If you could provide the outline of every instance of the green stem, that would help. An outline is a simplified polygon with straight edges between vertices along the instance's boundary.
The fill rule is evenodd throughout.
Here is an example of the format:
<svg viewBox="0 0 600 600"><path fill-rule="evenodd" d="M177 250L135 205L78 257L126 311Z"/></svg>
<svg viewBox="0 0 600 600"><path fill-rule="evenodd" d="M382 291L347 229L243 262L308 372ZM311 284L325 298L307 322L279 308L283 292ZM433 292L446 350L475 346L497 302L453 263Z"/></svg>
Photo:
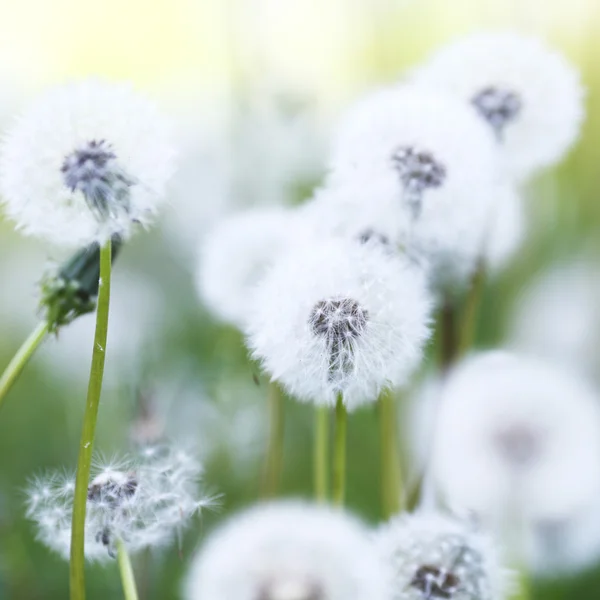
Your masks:
<svg viewBox="0 0 600 600"><path fill-rule="evenodd" d="M320 406L315 409L314 455L314 488L315 496L318 501L323 502L327 500L328 488L328 447L329 443L328 439L329 429L329 411L327 407Z"/></svg>
<svg viewBox="0 0 600 600"><path fill-rule="evenodd" d="M479 314L485 282L485 264L480 260L472 277L470 286L465 303L461 326L461 332L459 346L459 357L467 353L472 346L475 339L477 328Z"/></svg>
<svg viewBox="0 0 600 600"><path fill-rule="evenodd" d="M344 504L345 494L346 475L347 413L341 394L339 394L337 399L335 411L335 430L334 445L333 468L333 486L332 495L334 504L340 506Z"/></svg>
<svg viewBox="0 0 600 600"><path fill-rule="evenodd" d="M131 561L123 542L119 539L117 542L117 557L123 589L125 600L138 600L138 596Z"/></svg>
<svg viewBox="0 0 600 600"><path fill-rule="evenodd" d="M439 328L440 342L440 367L443 372L447 371L456 362L459 352L459 341L457 333L457 317L456 302L451 298L446 296L443 301L439 318L440 320Z"/></svg>
<svg viewBox="0 0 600 600"><path fill-rule="evenodd" d="M274 382L270 382L268 396L270 429L268 446L263 476L262 491L262 496L266 498L271 498L276 496L278 490L281 475L284 437L284 423L283 400L282 394L279 386Z"/></svg>
<svg viewBox="0 0 600 600"><path fill-rule="evenodd" d="M0 407L2 407L5 397L26 365L29 360L48 333L48 322L41 322L36 327L22 345L12 359L0 378Z"/></svg>
<svg viewBox="0 0 600 600"><path fill-rule="evenodd" d="M109 240L102 248L100 254L100 266L99 293L97 303L96 324L90 375L82 433L80 441L73 508L70 563L70 600L85 600L85 569L84 545L86 506L92 455L104 370L108 325L111 279L111 244Z"/></svg>
<svg viewBox="0 0 600 600"><path fill-rule="evenodd" d="M382 505L383 515L386 519L400 511L402 507L402 482L397 429L396 407L394 395L391 390L386 390L381 394L379 402L380 434L381 466L381 477Z"/></svg>

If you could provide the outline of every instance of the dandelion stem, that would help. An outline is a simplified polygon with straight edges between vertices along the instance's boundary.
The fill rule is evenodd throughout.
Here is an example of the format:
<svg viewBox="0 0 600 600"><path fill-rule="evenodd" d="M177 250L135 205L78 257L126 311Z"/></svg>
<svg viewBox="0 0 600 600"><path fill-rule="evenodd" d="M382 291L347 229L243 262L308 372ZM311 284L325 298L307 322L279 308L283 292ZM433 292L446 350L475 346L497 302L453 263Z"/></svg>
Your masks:
<svg viewBox="0 0 600 600"><path fill-rule="evenodd" d="M38 324L16 353L0 378L0 408L2 407L5 397L10 390L27 363L46 336L48 332L48 323L44 321Z"/></svg>
<svg viewBox="0 0 600 600"><path fill-rule="evenodd" d="M315 409L314 453L314 490L315 496L318 501L323 502L327 500L328 488L328 448L329 442L328 438L329 430L329 411L326 407L320 406Z"/></svg>
<svg viewBox="0 0 600 600"><path fill-rule="evenodd" d="M124 544L121 539L117 539L117 556L121 579L125 600L138 600L138 596L131 561Z"/></svg>
<svg viewBox="0 0 600 600"><path fill-rule="evenodd" d="M104 370L108 325L111 279L111 244L109 240L100 250L100 266L99 293L97 303L96 324L90 375L82 433L80 442L74 499L72 523L70 574L70 600L85 600L85 579L84 542L86 507L92 453Z"/></svg>
<svg viewBox="0 0 600 600"><path fill-rule="evenodd" d="M395 397L391 390L385 390L381 395L379 401L381 468L381 484L382 506L383 515L386 519L400 511L402 507L402 480L398 441Z"/></svg>
<svg viewBox="0 0 600 600"><path fill-rule="evenodd" d="M447 371L454 363L458 357L459 349L459 339L457 333L457 310L456 303L453 299L446 296L443 301L439 318L440 320L439 328L440 334L440 367L443 372Z"/></svg>
<svg viewBox="0 0 600 600"><path fill-rule="evenodd" d="M262 497L271 498L277 495L281 475L284 437L284 424L283 397L280 388L275 382L270 382L269 387L268 396L270 429L268 446L263 476L262 493Z"/></svg>
<svg viewBox="0 0 600 600"><path fill-rule="evenodd" d="M459 346L459 356L462 356L468 352L474 342L476 334L479 314L485 281L485 267L483 261L480 260L472 277L470 286L465 303L461 326L461 330Z"/></svg>
<svg viewBox="0 0 600 600"><path fill-rule="evenodd" d="M332 494L334 504L340 506L344 504L345 495L346 473L346 449L347 427L347 412L340 393L337 399L335 411L335 431L334 446L333 469L333 487Z"/></svg>

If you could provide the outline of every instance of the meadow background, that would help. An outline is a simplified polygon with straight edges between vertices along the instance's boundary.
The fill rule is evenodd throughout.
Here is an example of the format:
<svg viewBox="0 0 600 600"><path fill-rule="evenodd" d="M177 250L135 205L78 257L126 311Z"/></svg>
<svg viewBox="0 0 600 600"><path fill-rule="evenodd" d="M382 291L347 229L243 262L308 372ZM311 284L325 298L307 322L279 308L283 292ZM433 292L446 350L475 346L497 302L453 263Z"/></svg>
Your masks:
<svg viewBox="0 0 600 600"><path fill-rule="evenodd" d="M240 333L215 322L197 300L193 281L195 244L216 218L244 206L277 201L295 203L305 199L322 174L329 130L339 112L360 92L376 84L392 81L447 40L483 27L502 26L542 35L579 66L587 91L587 117L579 144L553 174L540 176L527 191L528 231L525 243L508 269L487 285L476 345L490 348L504 343L510 316L523 289L544 267L584 255L597 263L600 257L600 5L594 0L326 0L102 0L0 0L0 129L25 101L49 85L88 75L130 80L154 97L176 122L184 153L185 170L173 186L171 204L159 226L129 243L116 263L105 389L102 400L96 449L107 456L125 452L141 428L148 425L149 406L174 439L193 439L205 458L205 486L222 495L222 509L203 516L182 541L182 546L134 560L142 599L178 598L181 576L193 551L214 523L257 498L266 437L266 381L247 358ZM34 527L24 519L23 490L29 478L47 469L75 468L92 342L93 317L88 315L61 333L58 340L47 340L15 387L0 415L0 599L64 599L68 593L68 565L35 540ZM9 223L0 222L0 367L6 364L36 322L37 284L50 262L65 256L47 245L20 237ZM377 427L374 408L353 414L349 426L348 506L374 523L380 516ZM311 491L311 408L288 401L282 494L307 496ZM567 578L535 581L533 599L596 600L600 595L600 567ZM111 565L89 567L89 599L121 598L117 568ZM287 161L300 161L302 168L289 174ZM430 344L428 365L435 363L435 343Z"/></svg>

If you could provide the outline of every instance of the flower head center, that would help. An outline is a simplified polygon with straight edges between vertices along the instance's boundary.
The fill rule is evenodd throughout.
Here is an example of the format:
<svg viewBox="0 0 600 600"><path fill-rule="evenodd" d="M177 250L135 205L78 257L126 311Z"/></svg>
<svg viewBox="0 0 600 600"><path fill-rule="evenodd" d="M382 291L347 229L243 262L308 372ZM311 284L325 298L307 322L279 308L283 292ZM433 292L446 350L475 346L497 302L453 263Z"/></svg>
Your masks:
<svg viewBox="0 0 600 600"><path fill-rule="evenodd" d="M343 344L359 337L365 328L368 316L367 311L362 308L358 302L352 299L344 298L342 299L329 299L318 302L313 309L310 319L310 324L314 333L324 338L329 343Z"/></svg>
<svg viewBox="0 0 600 600"><path fill-rule="evenodd" d="M390 239L385 235L379 232L369 228L364 230L360 233L358 237L358 241L362 244L370 244L385 247L390 247L391 245Z"/></svg>
<svg viewBox="0 0 600 600"><path fill-rule="evenodd" d="M88 487L88 491L87 496L89 501L99 506L105 506L109 508L118 508L126 500L130 498L136 493L138 486L138 480L134 473L125 473L117 471L109 473L103 473L94 478Z"/></svg>
<svg viewBox="0 0 600 600"><path fill-rule="evenodd" d="M460 579L453 573L446 569L431 565L422 565L417 570L410 584L414 588L420 591L423 600L447 599L451 599L458 589L460 584Z"/></svg>
<svg viewBox="0 0 600 600"><path fill-rule="evenodd" d="M104 221L123 212L129 212L130 204L129 200L131 188L137 181L128 175L120 166L110 144L103 140L91 140L65 157L61 169L65 185L72 192L81 191L90 210L99 221Z"/></svg>
<svg viewBox="0 0 600 600"><path fill-rule="evenodd" d="M503 457L515 468L524 468L530 466L536 459L539 454L540 448L540 442L539 437L533 429L525 425L515 424L499 429L495 434L493 440Z"/></svg>
<svg viewBox="0 0 600 600"><path fill-rule="evenodd" d="M518 94L509 89L500 87L490 86L480 91L473 97L471 101L473 105L484 119L490 124L496 134L497 138L501 140L505 129L508 124L516 119L522 108L522 101Z"/></svg>
<svg viewBox="0 0 600 600"><path fill-rule="evenodd" d="M444 184L447 174L446 168L431 152L411 146L401 146L392 154L392 162L400 177L404 190L406 200L415 218L419 217L422 207L422 196L426 190L440 187Z"/></svg>

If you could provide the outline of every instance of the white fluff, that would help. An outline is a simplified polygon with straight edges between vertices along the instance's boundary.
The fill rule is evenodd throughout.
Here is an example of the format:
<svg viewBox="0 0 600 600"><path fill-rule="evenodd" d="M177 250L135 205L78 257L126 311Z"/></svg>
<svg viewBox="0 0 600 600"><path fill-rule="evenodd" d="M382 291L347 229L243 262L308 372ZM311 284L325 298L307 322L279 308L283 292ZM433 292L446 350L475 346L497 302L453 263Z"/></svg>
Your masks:
<svg viewBox="0 0 600 600"><path fill-rule="evenodd" d="M379 556L390 568L393 574L393 586L392 600L429 600L435 598L446 598L452 600L504 600L510 583L508 573L500 564L498 553L491 539L465 522L434 512L419 512L412 514L403 514L394 518L388 523L379 527L375 538L376 548Z"/></svg>
<svg viewBox="0 0 600 600"><path fill-rule="evenodd" d="M185 585L185 600L254 600L261 598L272 600L292 600L308 598L323 600L387 600L387 578L384 566L371 551L368 530L351 516L330 508L295 502L279 502L255 507L233 518L211 536L194 560Z"/></svg>
<svg viewBox="0 0 600 600"><path fill-rule="evenodd" d="M136 224L146 225L151 222L159 207L166 184L173 170L174 153L168 125L151 102L133 91L128 85L88 80L52 89L35 101L9 129L3 142L0 159L0 187L7 215L27 234L38 236L63 246L84 246L96 241L101 243L116 233L128 238ZM76 161L94 144L101 147L106 164L89 160L76 166ZM82 189L100 192L105 209L95 212L89 207L94 201ZM68 163L73 183L81 187L70 187L64 169Z"/></svg>
<svg viewBox="0 0 600 600"><path fill-rule="evenodd" d="M428 317L430 301L425 289L423 274L400 256L393 256L375 247L340 238L332 238L297 246L279 259L257 288L252 300L253 310L248 320L248 343L256 358L261 360L266 371L292 395L303 401L333 406L339 393L349 409L375 401L383 388L402 385L421 360L423 346L428 336Z"/></svg>
<svg viewBox="0 0 600 600"><path fill-rule="evenodd" d="M298 234L299 223L295 217L295 212L289 209L279 208L265 208L242 212L223 220L215 227L201 244L197 276L197 289L200 296L212 313L220 319L241 327L245 324L249 307L250 294L272 264Z"/></svg>
<svg viewBox="0 0 600 600"><path fill-rule="evenodd" d="M548 47L540 40L509 31L492 31L473 34L444 47L413 74L413 80L420 84L428 85L435 89L454 94L466 104L472 106L474 100L482 91L491 89L507 91L515 95L519 108L498 132L504 167L508 175L520 180L529 177L538 169L555 164L562 158L578 137L584 114L582 85L577 71L562 55ZM474 106L474 111L486 122L485 118Z"/></svg>
<svg viewBox="0 0 600 600"><path fill-rule="evenodd" d="M433 445L433 473L440 490L451 505L459 509L472 509L486 517L514 515L524 520L565 518L589 504L600 492L600 404L596 393L582 381L557 367L525 357L497 351L474 356L455 369L443 389Z"/></svg>
<svg viewBox="0 0 600 600"><path fill-rule="evenodd" d="M398 226L399 242L413 254L423 255L439 273L455 273L461 278L473 270L489 226L490 214L497 198L494 193L498 174L498 161L492 135L470 110L455 99L413 86L396 86L377 91L356 103L342 120L332 151L330 184L355 191L346 194L378 215L386 215ZM412 177L407 176L406 148L414 153L413 160L422 160L422 174Z"/></svg>
<svg viewBox="0 0 600 600"><path fill-rule="evenodd" d="M598 352L600 341L600 289L597 266L591 263L589 259L581 258L575 261L552 265L537 276L519 295L508 329L507 342L511 347L537 356L549 358L596 379L600 376L600 362Z"/></svg>

